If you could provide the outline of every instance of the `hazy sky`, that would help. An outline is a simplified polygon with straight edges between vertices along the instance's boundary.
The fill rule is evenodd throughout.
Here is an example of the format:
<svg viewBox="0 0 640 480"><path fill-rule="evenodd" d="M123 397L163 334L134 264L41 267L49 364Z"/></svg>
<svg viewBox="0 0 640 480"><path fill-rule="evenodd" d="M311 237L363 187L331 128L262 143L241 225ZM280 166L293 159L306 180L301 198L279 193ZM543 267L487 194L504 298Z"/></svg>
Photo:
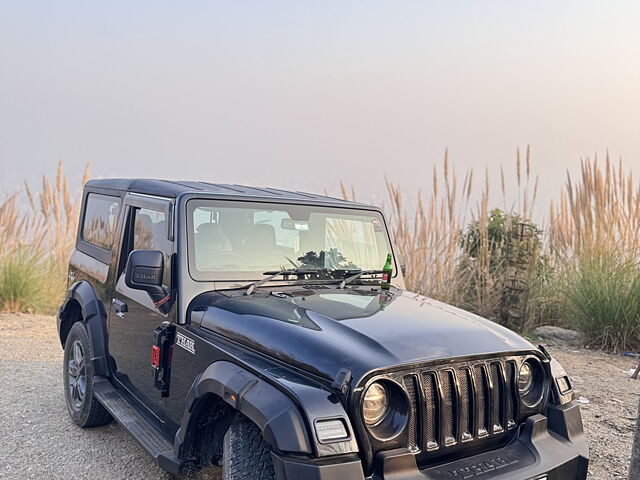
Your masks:
<svg viewBox="0 0 640 480"><path fill-rule="evenodd" d="M403 184L409 192L429 183L433 164L440 164L445 147L457 168L512 165L516 147L531 144L544 195L555 193L567 168L575 170L581 157L608 150L640 173L640 1L401 1L148 1L0 1L0 185L5 193L27 176L53 172L59 159L72 176L89 160L95 176L137 176L193 179L336 192L339 181L354 185L366 200L383 190L383 175Z"/></svg>

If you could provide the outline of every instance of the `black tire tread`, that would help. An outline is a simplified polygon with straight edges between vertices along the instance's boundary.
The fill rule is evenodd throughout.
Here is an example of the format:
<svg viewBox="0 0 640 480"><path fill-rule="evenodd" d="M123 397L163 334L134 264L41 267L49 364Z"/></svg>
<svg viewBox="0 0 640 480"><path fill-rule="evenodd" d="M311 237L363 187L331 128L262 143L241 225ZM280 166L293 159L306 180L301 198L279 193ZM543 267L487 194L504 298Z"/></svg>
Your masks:
<svg viewBox="0 0 640 480"><path fill-rule="evenodd" d="M65 398L67 402L67 406L72 419L77 425L83 428L102 426L110 423L114 419L100 403L93 394L94 369L93 362L87 360L94 357L93 347L89 338L86 330L82 322L76 322L70 330L65 344L64 371L63 385L65 390ZM79 339L85 351L87 380L85 400L85 405L80 413L73 410L69 402L66 376L67 374L67 362L68 350L75 339Z"/></svg>
<svg viewBox="0 0 640 480"><path fill-rule="evenodd" d="M260 429L247 419L231 425L224 438L223 453L223 480L241 480L245 479L260 480L275 480L275 474L271 454L271 448L263 438Z"/></svg>

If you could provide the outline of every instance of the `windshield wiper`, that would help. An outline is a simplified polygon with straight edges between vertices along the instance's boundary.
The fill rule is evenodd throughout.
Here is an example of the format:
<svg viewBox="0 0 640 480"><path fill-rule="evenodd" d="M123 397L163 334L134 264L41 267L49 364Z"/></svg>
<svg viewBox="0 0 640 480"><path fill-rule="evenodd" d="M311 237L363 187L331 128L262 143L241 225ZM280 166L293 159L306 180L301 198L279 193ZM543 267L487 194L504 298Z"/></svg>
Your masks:
<svg viewBox="0 0 640 480"><path fill-rule="evenodd" d="M265 274L271 274L263 279L262 279L253 283L249 286L245 292L247 296L251 295L255 289L272 280L279 276L312 274L320 272L325 269L319 268L295 268L293 269L285 269L275 272L265 272Z"/></svg>
<svg viewBox="0 0 640 480"><path fill-rule="evenodd" d="M376 274L380 274L384 273L383 270L363 270L351 276L344 278L341 282L338 288L340 289L344 289L344 288L347 284L352 282L356 280L362 276L363 275Z"/></svg>

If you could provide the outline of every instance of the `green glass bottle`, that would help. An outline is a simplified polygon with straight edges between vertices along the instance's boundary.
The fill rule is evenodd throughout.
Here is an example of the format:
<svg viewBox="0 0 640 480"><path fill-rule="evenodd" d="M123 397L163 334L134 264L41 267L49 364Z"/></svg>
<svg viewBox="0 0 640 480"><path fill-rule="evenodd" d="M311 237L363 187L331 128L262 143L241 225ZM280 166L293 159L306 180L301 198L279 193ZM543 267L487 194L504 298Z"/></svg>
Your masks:
<svg viewBox="0 0 640 480"><path fill-rule="evenodd" d="M383 268L383 272L382 276L381 287L383 290L387 290L390 288L393 268L392 265L392 255L390 252L387 256L386 262Z"/></svg>

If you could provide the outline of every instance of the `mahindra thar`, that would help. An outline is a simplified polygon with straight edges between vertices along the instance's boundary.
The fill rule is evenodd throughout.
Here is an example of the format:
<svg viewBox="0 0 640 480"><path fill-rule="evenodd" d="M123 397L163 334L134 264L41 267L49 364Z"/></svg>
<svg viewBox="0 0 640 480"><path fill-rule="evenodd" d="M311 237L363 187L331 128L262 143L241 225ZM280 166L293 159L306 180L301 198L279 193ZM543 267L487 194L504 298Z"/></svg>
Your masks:
<svg viewBox="0 0 640 480"><path fill-rule="evenodd" d="M470 478L531 480L586 479L588 448L568 375L543 347L536 347L509 330L480 317L404 289L403 272L381 211L371 206L313 194L234 185L137 179L90 180L85 187L76 244L68 270L68 293L58 315L58 332L64 351L64 391L69 414L79 427L101 426L115 419L143 446L159 466L175 475L190 474L210 465L221 466L224 480L282 480L453 480Z"/></svg>

